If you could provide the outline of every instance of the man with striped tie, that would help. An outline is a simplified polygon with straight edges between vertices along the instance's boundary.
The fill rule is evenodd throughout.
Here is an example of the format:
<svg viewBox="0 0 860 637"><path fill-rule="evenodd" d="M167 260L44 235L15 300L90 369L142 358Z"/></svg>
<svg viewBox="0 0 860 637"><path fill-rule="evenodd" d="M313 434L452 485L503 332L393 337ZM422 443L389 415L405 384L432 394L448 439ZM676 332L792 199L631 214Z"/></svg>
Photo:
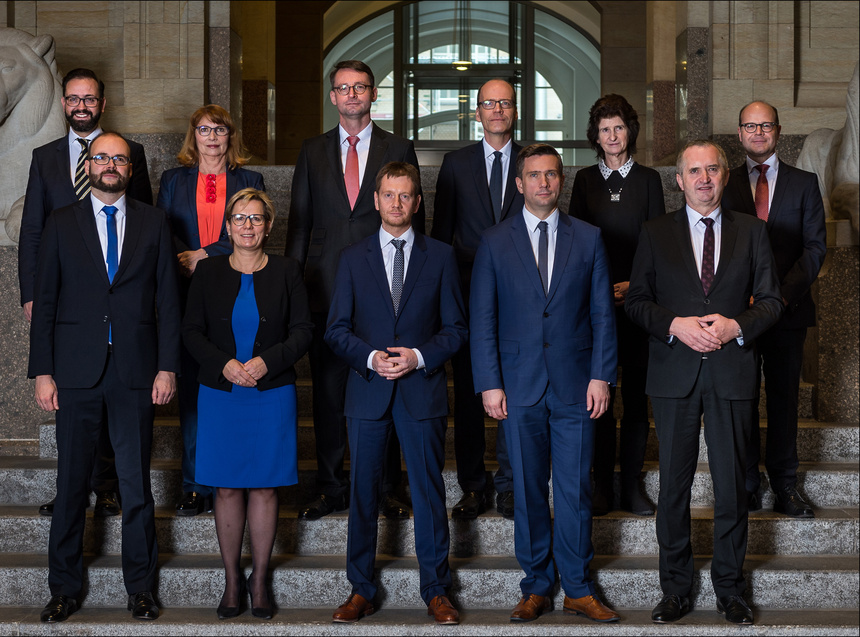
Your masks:
<svg viewBox="0 0 860 637"><path fill-rule="evenodd" d="M90 186L84 167L89 142L101 133L99 121L105 108L104 85L90 69L77 68L67 73L62 82L63 90L62 100L65 116L70 126L69 134L34 150L31 165L21 223L18 258L20 295L25 317L30 320L32 312L36 266L43 228L50 213L54 210L74 203L89 196ZM119 514L117 483L113 452L106 434L99 443L99 451L90 483L91 489L97 494L95 514L101 517ZM130 155L134 170L128 189L128 196L147 204L152 205L152 194L144 149L140 144L129 141ZM54 501L41 505L39 514L52 516Z"/></svg>

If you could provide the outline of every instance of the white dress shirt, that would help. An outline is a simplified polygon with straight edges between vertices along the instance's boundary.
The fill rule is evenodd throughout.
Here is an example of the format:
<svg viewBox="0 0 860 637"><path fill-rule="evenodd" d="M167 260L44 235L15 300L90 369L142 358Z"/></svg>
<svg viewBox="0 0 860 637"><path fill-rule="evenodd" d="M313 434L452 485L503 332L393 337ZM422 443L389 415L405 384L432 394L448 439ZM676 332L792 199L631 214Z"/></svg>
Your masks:
<svg viewBox="0 0 860 637"><path fill-rule="evenodd" d="M107 216L103 209L106 205L112 205L117 208L116 216L118 245L117 266L121 261L122 252L126 223L126 206L125 195L121 196L120 199L113 204L107 204L98 200L91 190L90 198L93 208L98 233L106 269L107 271L107 245L108 239L107 220Z"/></svg>
<svg viewBox="0 0 860 637"><path fill-rule="evenodd" d="M371 123L364 129L358 133L359 140L356 145L356 149L358 157L359 177L359 187L362 185L369 152L373 124ZM345 173L349 143L347 138L351 135L339 124L339 128L341 155L341 163L343 172Z"/></svg>
<svg viewBox="0 0 860 637"><path fill-rule="evenodd" d="M768 185L768 212L770 209L776 184L779 166L779 160L774 152L764 163L769 166L766 173L766 177ZM751 189L754 201L755 199L755 193L760 171L756 168L759 164L746 157L746 164L748 169Z"/></svg>
<svg viewBox="0 0 860 637"><path fill-rule="evenodd" d="M688 206L686 206L693 251L699 276L701 279L701 272L706 224L702 221L705 217ZM714 220L713 226L715 243L714 260L714 274L717 271L719 262L721 246L721 229L722 221L721 208L718 207L706 217Z"/></svg>
<svg viewBox="0 0 860 637"><path fill-rule="evenodd" d="M510 165L510 161L512 146L512 140L509 140L505 146L498 151L501 152L502 186L502 201L504 202L505 193ZM494 152L497 151L484 138L482 141L485 158L485 164L488 186L491 178L493 164L495 160Z"/></svg>
<svg viewBox="0 0 860 637"><path fill-rule="evenodd" d="M559 220L559 210L556 208L545 220L548 225L547 231L548 237L548 270L547 272L549 280L547 284L547 289L549 289L552 278L557 239L557 232ZM540 231L537 226L542 220L523 207L523 216L528 232L535 260L536 268L538 263L538 256L540 236Z"/></svg>
<svg viewBox="0 0 860 637"><path fill-rule="evenodd" d="M71 180L74 185L77 164L82 148L77 139L83 137L71 129L70 129L68 135L69 145L70 172ZM103 132L101 128L96 128L92 133L84 138L90 143L99 135Z"/></svg>
<svg viewBox="0 0 860 637"><path fill-rule="evenodd" d="M380 227L378 234L382 253L383 261L389 288L391 291L394 269L394 260L397 250L395 246L390 242L394 239L401 239L406 241L403 247L404 257L404 261L403 282L405 283L410 258L415 238L415 233L413 228L409 227L405 233L397 238ZM417 369L422 369L425 367L423 356L417 348L412 348L418 359L418 365ZM367 361L367 368L373 370L372 360L375 355L379 350L374 350L369 355Z"/></svg>

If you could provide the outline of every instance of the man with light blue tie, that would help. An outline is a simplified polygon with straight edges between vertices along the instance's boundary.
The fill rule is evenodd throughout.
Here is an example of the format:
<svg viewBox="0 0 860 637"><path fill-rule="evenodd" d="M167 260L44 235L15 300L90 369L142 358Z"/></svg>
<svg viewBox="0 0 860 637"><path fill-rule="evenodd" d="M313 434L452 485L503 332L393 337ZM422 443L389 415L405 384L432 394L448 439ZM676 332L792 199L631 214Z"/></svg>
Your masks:
<svg viewBox="0 0 860 637"><path fill-rule="evenodd" d="M60 622L76 611L83 586L82 545L89 479L102 427L107 427L114 450L123 507L122 530L123 576L133 618L155 620L160 612L153 594L156 582L157 552L150 470L154 404L165 405L175 394L175 375L179 367L179 336L180 316L175 258L169 229L164 212L124 196L133 169L128 143L116 133L103 133L91 143L85 166L91 185L91 194L77 203L53 212L46 223L39 254L30 337L29 377L34 378L37 404L46 411L56 411L58 460L57 489L49 543L49 584L52 596L40 615L43 622Z"/></svg>
<svg viewBox="0 0 860 637"><path fill-rule="evenodd" d="M599 599L588 569L592 558L590 473L595 421L609 404L609 384L616 382L617 362L614 307L606 252L598 228L559 212L557 204L564 180L562 161L554 147L536 143L519 151L516 166L516 186L525 199L522 211L484 232L473 268L470 304L470 336L474 389L480 392L487 415L504 421L514 485L515 553L525 574L520 584L522 596L510 615L511 622L533 621L550 607L557 565L565 595L563 611L601 622L616 622L620 617ZM555 515L554 533L548 497L551 464Z"/></svg>

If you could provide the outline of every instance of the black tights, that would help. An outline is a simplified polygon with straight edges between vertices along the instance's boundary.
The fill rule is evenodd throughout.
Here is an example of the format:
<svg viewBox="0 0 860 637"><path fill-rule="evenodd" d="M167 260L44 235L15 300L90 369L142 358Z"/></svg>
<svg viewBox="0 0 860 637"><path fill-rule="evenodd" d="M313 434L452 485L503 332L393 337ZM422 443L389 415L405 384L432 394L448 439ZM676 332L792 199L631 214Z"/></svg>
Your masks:
<svg viewBox="0 0 860 637"><path fill-rule="evenodd" d="M248 495L246 504L245 489L222 488L218 487L215 502L215 521L220 550L226 574L226 583L222 604L226 606L238 606L242 579L240 563L246 518L248 523L253 564L253 570L248 583L254 605L265 608L271 606L267 599L266 579L276 533L278 518L278 496L276 488L253 488L247 490Z"/></svg>

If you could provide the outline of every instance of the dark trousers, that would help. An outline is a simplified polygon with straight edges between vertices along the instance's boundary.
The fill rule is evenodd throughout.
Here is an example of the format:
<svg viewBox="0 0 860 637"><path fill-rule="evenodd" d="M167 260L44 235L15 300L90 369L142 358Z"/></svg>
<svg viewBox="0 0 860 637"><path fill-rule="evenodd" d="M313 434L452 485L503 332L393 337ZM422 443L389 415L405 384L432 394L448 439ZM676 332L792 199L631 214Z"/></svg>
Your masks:
<svg viewBox="0 0 860 637"><path fill-rule="evenodd" d="M201 485L196 481L196 456L198 421L198 399L199 385L197 381L200 366L183 345L181 349L181 374L178 380L178 393L180 424L183 445L182 462L182 492L197 492L204 496L211 496L214 492L213 487Z"/></svg>
<svg viewBox="0 0 860 637"><path fill-rule="evenodd" d="M523 596L551 594L555 581L554 557L561 579L562 588L569 597L578 598L594 593L594 586L589 574L589 564L593 556L590 476L594 428L584 403L569 405L557 399L550 386L534 407L509 406L505 428L513 473L515 510L515 554L525 575L520 584ZM552 473L555 522L554 529L548 500L551 459L555 460Z"/></svg>
<svg viewBox="0 0 860 637"><path fill-rule="evenodd" d="M129 389L120 381L113 359L109 354L104 375L95 387L87 389L58 389L57 430L58 460L57 494L52 518L49 545L49 582L51 593L79 597L83 581L82 547L88 494L88 483L96 454L96 445L105 423L116 455L116 465L123 508L122 523L122 568L127 593L133 594L154 589L158 555L154 519L154 507L150 479L150 462L154 409L150 389Z"/></svg>
<svg viewBox="0 0 860 637"><path fill-rule="evenodd" d="M309 355L313 387L313 407L317 465L316 483L318 492L330 498L341 498L349 493L349 479L343 469L347 440L346 421L344 413L346 383L350 367L330 349L323 339L327 316L320 313L313 313L314 330ZM383 481L380 488L384 491L395 491L399 485L401 476L400 450L396 432L392 430L385 463Z"/></svg>
<svg viewBox="0 0 860 637"><path fill-rule="evenodd" d="M485 431L485 414L481 397L474 392L470 351L468 347L464 347L452 358L454 394L454 443L458 482L463 492L470 491L483 492L486 487L486 472L484 456L486 450ZM498 494L513 490L511 469L504 432L503 421L498 421L496 441L496 456L499 466L494 478L494 485Z"/></svg>
<svg viewBox="0 0 860 637"><path fill-rule="evenodd" d="M352 586L352 591L369 600L373 599L377 591L374 575L379 513L378 491L383 477L387 442L390 430L396 430L404 453L412 497L416 554L419 565L420 595L427 605L436 595L446 595L452 581L448 562L449 534L443 477L446 417L416 421L411 417L403 402L399 389L395 389L391 404L384 417L378 420L349 419L348 425L351 462L350 512L348 522L347 576Z"/></svg>
<svg viewBox="0 0 860 637"><path fill-rule="evenodd" d="M97 492L105 491L118 492L118 483L114 455L114 451L111 445L109 432L107 427L104 426L99 437L97 451L89 483L89 487L90 491Z"/></svg>
<svg viewBox="0 0 860 637"><path fill-rule="evenodd" d="M773 491L796 487L798 466L797 443L799 387L803 360L803 350L807 329L781 329L773 328L755 341L759 358L759 376L756 387L760 390L762 370L765 378L767 426L765 465ZM752 428L747 453L746 487L748 492L755 493L760 489L759 463L761 456L761 437L759 423L759 390L753 406Z"/></svg>
<svg viewBox="0 0 860 637"><path fill-rule="evenodd" d="M751 400L727 400L719 397L710 372L710 361L703 360L697 381L690 395L682 399L651 397L659 446L660 486L656 524L659 553L660 582L663 593L684 596L691 595L694 576L690 506L691 490L697 466L701 420L704 414L704 428L714 493L714 543L711 575L714 591L718 597L742 594L746 588L742 570L747 548L748 503L744 481L745 471L746 443L751 426Z"/></svg>

